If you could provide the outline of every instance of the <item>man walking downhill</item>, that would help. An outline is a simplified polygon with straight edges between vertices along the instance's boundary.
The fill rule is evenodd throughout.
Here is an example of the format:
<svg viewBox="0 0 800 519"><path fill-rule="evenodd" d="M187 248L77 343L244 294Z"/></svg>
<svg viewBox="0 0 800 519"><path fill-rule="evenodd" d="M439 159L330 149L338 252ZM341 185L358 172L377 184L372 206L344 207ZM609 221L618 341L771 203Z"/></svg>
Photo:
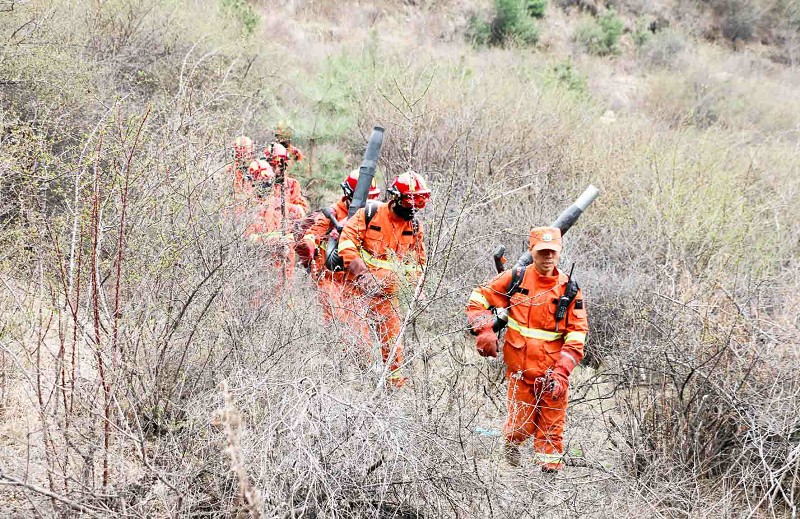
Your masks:
<svg viewBox="0 0 800 519"><path fill-rule="evenodd" d="M366 301L365 313L371 327L376 331L382 345L382 361L390 364L389 383L401 388L407 380L400 371L403 361L402 346L398 347L394 358L389 357L401 330L402 322L400 315L398 292L402 277L414 284L419 280L426 262L426 255L421 224L415 218L417 212L425 207L430 198L430 192L424 179L417 173L410 171L400 175L387 190L391 198L388 203L369 202L366 207L358 210L343 228L338 247L339 256L355 285L355 289L361 296L352 302Z"/></svg>
<svg viewBox="0 0 800 519"><path fill-rule="evenodd" d="M472 332L477 335L476 346L480 355L496 357L498 337L492 326L492 308L507 308L508 324L503 349L508 385L507 401L508 417L504 429L506 459L513 467L520 464L520 444L533 436L534 459L541 467L543 472L556 472L563 468L563 434L568 398L569 376L581 360L588 327L586 309L580 289L570 301L567 294L568 276L557 269L559 255L562 248L561 232L558 228L540 227L531 231L529 245L534 263L524 268L516 267L499 275L486 285L479 286L471 293L466 310ZM567 309L562 319L556 319L559 300Z"/></svg>

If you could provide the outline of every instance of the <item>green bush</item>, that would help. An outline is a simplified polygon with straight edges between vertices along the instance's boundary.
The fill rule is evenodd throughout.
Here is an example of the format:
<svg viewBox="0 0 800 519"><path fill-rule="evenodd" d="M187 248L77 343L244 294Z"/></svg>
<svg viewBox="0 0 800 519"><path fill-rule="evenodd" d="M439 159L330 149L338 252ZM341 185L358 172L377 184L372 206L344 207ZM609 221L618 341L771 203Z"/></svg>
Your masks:
<svg viewBox="0 0 800 519"><path fill-rule="evenodd" d="M223 9L229 13L242 27L244 34L249 35L253 34L260 20L259 16L250 4L245 0L220 0Z"/></svg>
<svg viewBox="0 0 800 519"><path fill-rule="evenodd" d="M532 18L528 14L529 4L524 4L519 0L494 0L494 5L488 20L474 14L470 19L467 35L467 39L476 46L488 45L493 46L498 46L513 42L525 45L535 45L539 39L539 31Z"/></svg>
<svg viewBox="0 0 800 519"><path fill-rule="evenodd" d="M631 34L633 40L638 49L640 48L649 42L652 38L654 33L650 29L648 25L648 19L640 17L637 21L634 29Z"/></svg>
<svg viewBox="0 0 800 519"><path fill-rule="evenodd" d="M587 91L587 80L573 65L570 59L565 61L556 63L548 69L546 78L549 82L554 83L570 91L583 96Z"/></svg>
<svg viewBox="0 0 800 519"><path fill-rule="evenodd" d="M492 32L491 23L476 14L472 14L469 19L468 26L466 33L466 37L469 42L475 46L486 46L490 44Z"/></svg>
<svg viewBox="0 0 800 519"><path fill-rule="evenodd" d="M532 17L539 19L544 18L546 10L547 4L547 0L527 0L527 13Z"/></svg>
<svg viewBox="0 0 800 519"><path fill-rule="evenodd" d="M610 9L597 19L589 19L580 24L573 37L574 41L581 45L586 52L601 56L617 54L619 52L618 45L619 39L623 31L623 22L613 9Z"/></svg>

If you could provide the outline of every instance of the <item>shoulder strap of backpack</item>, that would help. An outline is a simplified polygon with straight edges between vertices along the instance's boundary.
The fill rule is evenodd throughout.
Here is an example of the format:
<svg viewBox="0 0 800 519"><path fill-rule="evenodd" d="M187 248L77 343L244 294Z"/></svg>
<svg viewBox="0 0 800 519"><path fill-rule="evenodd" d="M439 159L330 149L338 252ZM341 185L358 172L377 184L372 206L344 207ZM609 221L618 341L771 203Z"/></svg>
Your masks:
<svg viewBox="0 0 800 519"><path fill-rule="evenodd" d="M510 298L521 290L521 285L524 278L525 268L516 264L512 269L512 273L509 286L506 295L509 299Z"/></svg>
<svg viewBox="0 0 800 519"><path fill-rule="evenodd" d="M365 225L368 227L371 221L375 215L377 211L378 207L377 203L373 201L368 201L365 210Z"/></svg>

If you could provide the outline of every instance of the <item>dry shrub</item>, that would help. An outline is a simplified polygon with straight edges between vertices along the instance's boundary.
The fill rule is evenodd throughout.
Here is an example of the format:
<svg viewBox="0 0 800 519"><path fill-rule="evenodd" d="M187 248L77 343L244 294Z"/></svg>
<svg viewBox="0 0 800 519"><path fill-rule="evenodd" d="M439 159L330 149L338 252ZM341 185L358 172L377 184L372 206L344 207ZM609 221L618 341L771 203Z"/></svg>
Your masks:
<svg viewBox="0 0 800 519"><path fill-rule="evenodd" d="M373 37L344 43L331 57L323 40L308 37L307 62L291 63L279 81L268 58L306 35L297 25L275 34L268 47L253 42L251 58L186 37L175 44L181 50L149 65L156 83L114 104L120 77L112 56L134 52L151 32L134 30L105 57L13 51L0 65L26 82L40 62L75 73L58 91L48 82L2 92L11 116L3 121L2 191L17 198L3 208L3 309L0 343L5 430L2 482L17 486L9 509L18 514L56 514L85 509L110 516L233 515L241 512L245 481L262 495L248 505L265 516L472 517L553 513L588 516L679 513L717 504L731 513L781 513L796 503L797 424L796 293L800 285L796 151L783 124L764 125L758 139L729 130L744 126L738 112L721 110L723 124L663 124L671 115L633 114L602 120L605 107L550 80L548 67L533 55L495 48L477 55L449 45L426 47L380 31L392 17L375 15ZM242 224L232 220L223 145L242 130L263 140L270 120L283 111L295 116L302 140L345 161L357 159L372 123L388 128L380 169L383 182L411 167L431 178L435 196L424 216L430 260L423 302L413 301L405 345L411 387L387 392L367 356L350 350L348 330L323 324L314 291L303 274L276 296L279 279L264 251L241 240ZM505 413L502 363L478 359L464 333L463 306L470 288L491 275L490 251L505 242L511 258L522 252L529 227L549 223L591 181L602 187L604 195L569 233L562 263L574 262L591 311L590 359L601 370L577 372L568 432L570 473L546 480L528 462L516 473L501 465L498 431ZM242 421L225 434L211 423L223 380ZM80 78L100 62L96 99L82 95ZM70 38L114 42L105 30L79 38L86 26L74 21ZM209 3L192 30L214 28L215 11ZM41 26L64 30L68 19L40 17ZM224 31L207 30L214 43L240 41ZM307 173L323 184L336 174L331 167ZM19 187L14 181L38 170L44 173ZM235 475L225 449L236 453ZM176 27L189 27L176 9Z"/></svg>

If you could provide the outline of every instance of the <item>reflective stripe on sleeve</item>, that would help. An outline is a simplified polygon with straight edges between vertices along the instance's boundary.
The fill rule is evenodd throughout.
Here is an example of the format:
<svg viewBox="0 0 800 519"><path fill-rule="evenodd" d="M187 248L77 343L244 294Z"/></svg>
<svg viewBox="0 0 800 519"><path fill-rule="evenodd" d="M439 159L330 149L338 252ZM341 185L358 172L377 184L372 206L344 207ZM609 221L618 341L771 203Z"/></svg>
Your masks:
<svg viewBox="0 0 800 519"><path fill-rule="evenodd" d="M577 366L578 362L575 358L575 357L565 351L563 351L562 350L561 355L566 357L570 359L568 360L571 360L573 364L573 368L575 366Z"/></svg>
<svg viewBox="0 0 800 519"><path fill-rule="evenodd" d="M355 243L350 240L345 240L338 243L338 251L340 252L344 250L349 248L354 249L356 249Z"/></svg>
<svg viewBox="0 0 800 519"><path fill-rule="evenodd" d="M490 305L488 301L482 293L476 290L473 290L469 297L469 301L478 303L483 304L484 308L489 309Z"/></svg>
<svg viewBox="0 0 800 519"><path fill-rule="evenodd" d="M525 327L520 325L518 321L511 317L508 317L508 327L511 329L516 331L526 338L533 338L548 341L554 341L560 339L563 335L559 332L555 332L544 330Z"/></svg>
<svg viewBox="0 0 800 519"><path fill-rule="evenodd" d="M585 344L586 333L582 332L569 332L565 337L565 342L576 342L581 344Z"/></svg>

